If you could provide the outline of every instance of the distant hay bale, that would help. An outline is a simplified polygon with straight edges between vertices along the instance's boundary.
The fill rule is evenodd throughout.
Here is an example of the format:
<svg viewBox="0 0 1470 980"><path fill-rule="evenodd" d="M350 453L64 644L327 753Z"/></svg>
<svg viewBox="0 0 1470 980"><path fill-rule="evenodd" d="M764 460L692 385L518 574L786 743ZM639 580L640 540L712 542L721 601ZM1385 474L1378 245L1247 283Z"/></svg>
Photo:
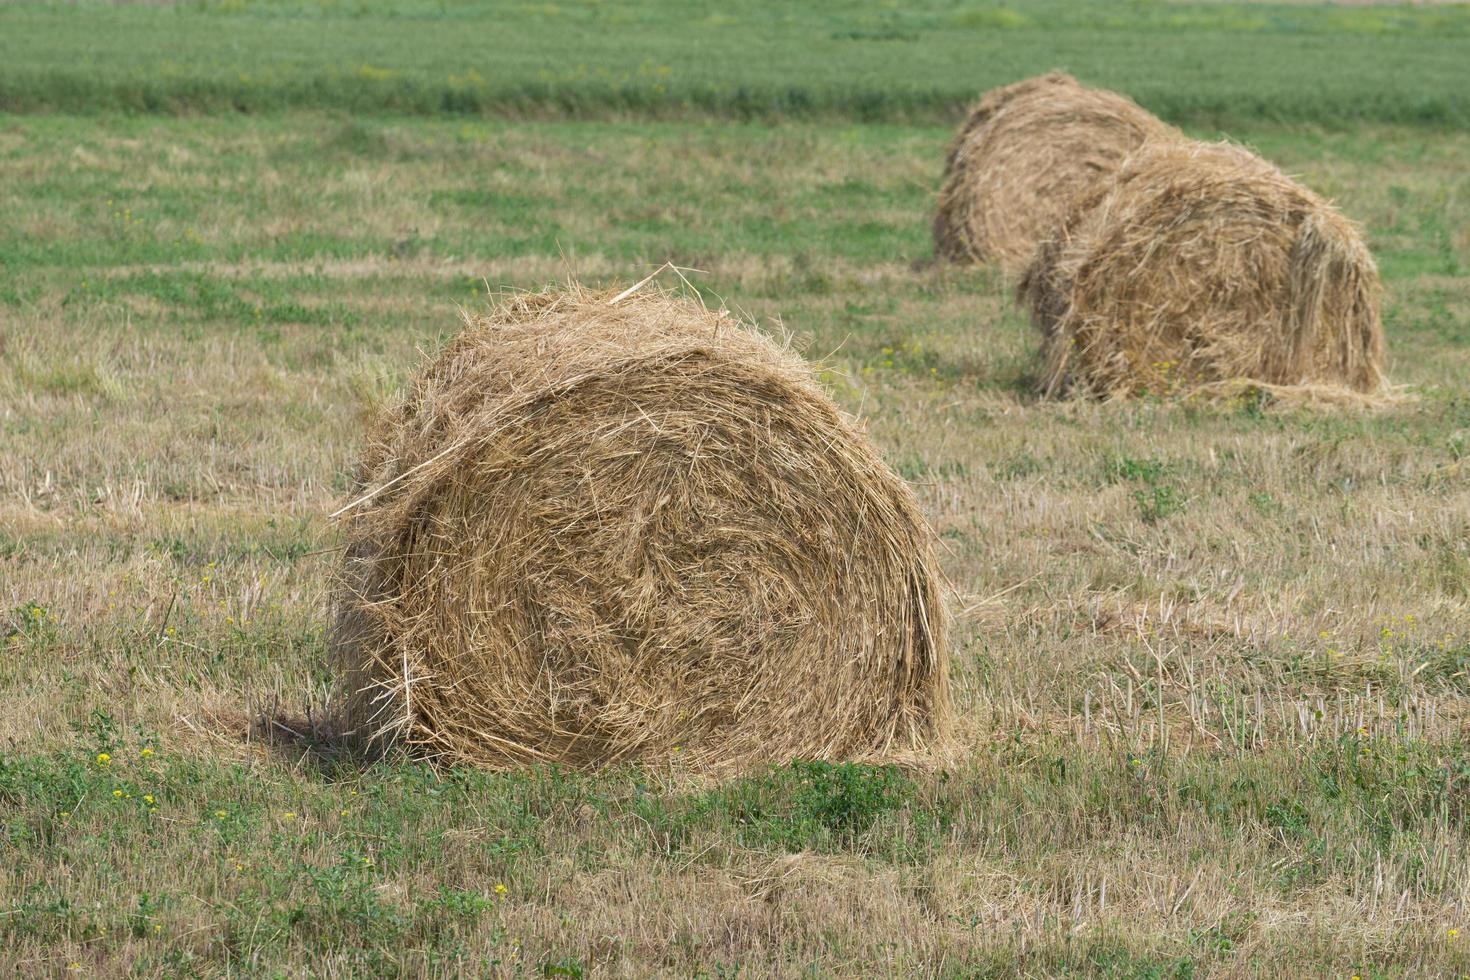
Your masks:
<svg viewBox="0 0 1470 980"><path fill-rule="evenodd" d="M789 349L728 316L656 289L616 296L572 289L514 296L468 325L416 378L370 433L351 510L331 647L346 686L348 724L380 745L395 742L440 759L500 768L547 762L579 767L673 757L705 771L765 761L904 758L942 740L947 724L945 614L930 533L912 495Z"/></svg>
<svg viewBox="0 0 1470 980"><path fill-rule="evenodd" d="M958 263L995 263L1009 276L1022 272L1038 244L1062 222L1074 198L1107 179L1127 155L1149 140L1183 139L1179 133L1122 95L1085 87L1066 74L1055 72L988 91L974 108L949 148L933 228L936 257Z"/></svg>
<svg viewBox="0 0 1470 980"><path fill-rule="evenodd" d="M1379 312L1380 284L1375 264L1356 227L1327 203L1252 153L1229 144L1175 143L1148 146L1126 161L1114 181L1079 202L1057 237L1040 248L1018 289L1042 334L1043 393L1112 397L1141 393L1163 394L1240 381L1255 382L1281 396L1289 388L1346 390L1346 395L1372 395L1383 388L1384 345ZM1313 400L1331 402L1330 392L1318 390Z"/></svg>

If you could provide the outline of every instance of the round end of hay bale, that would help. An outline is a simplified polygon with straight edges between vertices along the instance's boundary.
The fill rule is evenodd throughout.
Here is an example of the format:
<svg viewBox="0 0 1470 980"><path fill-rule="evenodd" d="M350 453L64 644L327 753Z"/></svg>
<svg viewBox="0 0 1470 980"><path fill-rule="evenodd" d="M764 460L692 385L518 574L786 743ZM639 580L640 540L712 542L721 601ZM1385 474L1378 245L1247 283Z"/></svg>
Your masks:
<svg viewBox="0 0 1470 980"><path fill-rule="evenodd" d="M1069 75L1054 72L988 91L974 107L948 149L943 183L937 199L933 230L936 257L958 263L995 263L1007 276L1021 273L1040 242L1052 234L1068 212L1073 200L1107 179L1127 155L1149 141L1183 139L1182 135L1125 97L1114 92L1084 87Z"/></svg>
<svg viewBox="0 0 1470 980"><path fill-rule="evenodd" d="M1326 202L1257 156L1237 146L1186 142L1145 146L1121 166L1114 181L1078 201L1059 235L1039 249L1019 289L1042 335L1043 391L1107 397L1145 393L1163 395L1241 379L1279 387L1336 385L1357 393L1374 393L1384 386L1379 274L1357 228Z"/></svg>
<svg viewBox="0 0 1470 980"><path fill-rule="evenodd" d="M946 721L944 616L929 532L910 493L788 349L723 314L653 289L621 297L576 289L516 297L477 319L429 363L374 428L362 461L357 505L350 511L333 649L348 690L350 723L366 737L409 745L430 756L499 768L546 762L589 767L677 754L690 765L707 769L764 761L881 757L921 751L941 736Z"/></svg>

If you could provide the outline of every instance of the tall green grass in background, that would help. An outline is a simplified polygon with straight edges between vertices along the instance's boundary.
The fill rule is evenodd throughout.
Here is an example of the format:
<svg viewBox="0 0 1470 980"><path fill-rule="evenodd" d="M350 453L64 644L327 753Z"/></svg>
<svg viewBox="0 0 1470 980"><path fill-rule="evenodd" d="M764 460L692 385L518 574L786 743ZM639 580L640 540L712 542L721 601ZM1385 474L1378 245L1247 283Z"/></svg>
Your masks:
<svg viewBox="0 0 1470 980"><path fill-rule="evenodd" d="M1469 5L1341 7L1051 0L1015 5L947 0L802 4L597 0L492 4L479 0L409 0L391 5L344 0L200 0L176 3L13 3L0 6L0 111L254 112L309 107L348 111L524 117L713 116L733 118L833 117L907 122L946 120L986 87L1055 67L1128 93L1170 121L1210 124L1239 120L1305 121L1336 126L1364 120L1462 126L1470 121Z"/></svg>

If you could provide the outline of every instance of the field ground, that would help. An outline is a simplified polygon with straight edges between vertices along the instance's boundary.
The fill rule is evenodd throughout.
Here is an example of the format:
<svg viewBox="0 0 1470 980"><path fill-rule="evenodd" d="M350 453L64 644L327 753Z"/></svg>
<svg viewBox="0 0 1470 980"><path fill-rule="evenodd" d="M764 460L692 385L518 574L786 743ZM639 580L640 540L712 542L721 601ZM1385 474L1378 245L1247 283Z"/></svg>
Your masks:
<svg viewBox="0 0 1470 980"><path fill-rule="evenodd" d="M1288 409L1246 394L1233 403L1049 404L1029 394L1035 338L993 275L927 267L927 219L948 126L820 118L769 125L709 117L517 122L462 115L345 115L328 106L243 116L0 115L0 732L0 972L27 975L768 975L1443 976L1470 971L1470 134L1382 119L1326 127L1250 118L1231 130L1364 222L1385 276L1393 377L1412 397L1373 415ZM794 335L921 498L945 545L944 564L965 609L953 646L963 759L943 772L793 764L714 786L671 759L636 771L490 775L342 758L311 738L330 686L320 660L335 533L324 516L341 497L364 416L492 289L565 279L636 280L668 258L687 268L702 294ZM1218 135L1208 116L1183 116L1197 136ZM18 4L5 18L64 16ZM1 90L25 73L0 67Z"/></svg>

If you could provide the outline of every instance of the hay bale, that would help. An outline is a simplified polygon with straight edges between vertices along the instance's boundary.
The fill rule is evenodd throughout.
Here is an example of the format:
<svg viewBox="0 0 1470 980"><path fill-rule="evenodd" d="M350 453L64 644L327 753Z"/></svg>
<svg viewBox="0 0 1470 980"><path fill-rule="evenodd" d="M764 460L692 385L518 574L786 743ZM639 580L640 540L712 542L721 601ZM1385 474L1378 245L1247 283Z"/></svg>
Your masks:
<svg viewBox="0 0 1470 980"><path fill-rule="evenodd" d="M1267 386L1338 387L1369 396L1383 388L1384 345L1379 312L1380 285L1375 264L1356 227L1326 202L1253 154L1237 146L1193 142L1149 145L1125 162L1114 181L1079 202L1058 236L1040 248L1018 291L1042 333L1043 393L1111 397L1139 393L1163 394L1245 379Z"/></svg>
<svg viewBox="0 0 1470 980"><path fill-rule="evenodd" d="M1148 140L1183 139L1179 133L1125 97L1110 91L1086 88L1066 74L1055 72L989 91L973 109L949 148L933 228L936 257L959 263L995 263L1009 276L1022 272L1039 242L1050 235L1065 217L1074 198L1108 179L1124 158Z"/></svg>
<svg viewBox="0 0 1470 980"><path fill-rule="evenodd" d="M653 289L618 297L576 288L514 297L468 325L419 375L373 428L360 466L358 504L350 509L332 647L346 684L348 724L380 745L395 740L433 757L499 768L546 762L590 768L627 760L678 757L701 769L801 758L898 758L940 741L947 721L945 618L930 533L911 494L790 350L724 314Z"/></svg>

